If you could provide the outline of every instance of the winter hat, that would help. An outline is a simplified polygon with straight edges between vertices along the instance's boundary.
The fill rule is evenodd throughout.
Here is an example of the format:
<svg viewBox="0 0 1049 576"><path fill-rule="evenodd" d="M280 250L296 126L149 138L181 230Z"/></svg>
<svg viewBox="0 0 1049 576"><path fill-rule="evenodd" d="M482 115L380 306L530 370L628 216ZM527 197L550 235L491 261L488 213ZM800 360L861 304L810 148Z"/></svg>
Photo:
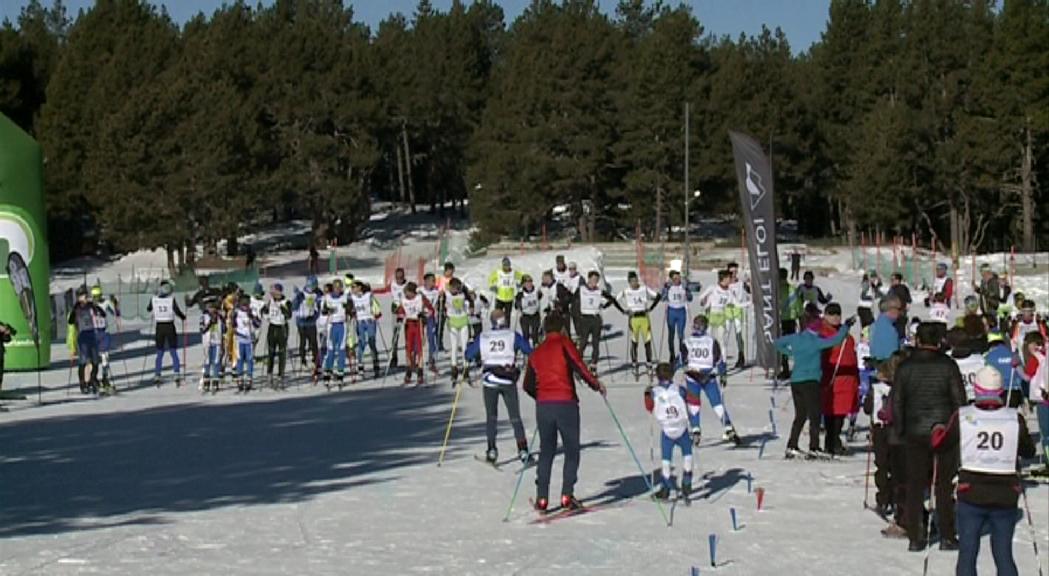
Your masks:
<svg viewBox="0 0 1049 576"><path fill-rule="evenodd" d="M979 269L981 273L986 272L991 272L992 268L990 264L988 263L984 263L980 265Z"/></svg>
<svg viewBox="0 0 1049 576"><path fill-rule="evenodd" d="M503 257L501 262L503 266L509 266L511 265L511 261L509 257Z"/></svg>
<svg viewBox="0 0 1049 576"><path fill-rule="evenodd" d="M283 285L280 283L274 283L272 286L272 291L275 292L279 293L283 293Z"/></svg>
<svg viewBox="0 0 1049 576"><path fill-rule="evenodd" d="M984 366L975 374L974 391L974 402L1002 402L1003 379L1001 374L997 369L992 366Z"/></svg>
<svg viewBox="0 0 1049 576"><path fill-rule="evenodd" d="M169 295L173 292L173 287L169 280L165 280L160 283L159 290L161 296L165 297Z"/></svg>
<svg viewBox="0 0 1049 576"><path fill-rule="evenodd" d="M318 280L315 275L311 275L307 277L306 284L306 288L309 290L313 290L317 288L318 284Z"/></svg>
<svg viewBox="0 0 1049 576"><path fill-rule="evenodd" d="M947 270L948 268L947 264L944 262L940 262L936 265L937 270Z"/></svg>
<svg viewBox="0 0 1049 576"><path fill-rule="evenodd" d="M970 295L965 297L964 302L965 308L970 311L976 311L979 307L979 300L974 296Z"/></svg>

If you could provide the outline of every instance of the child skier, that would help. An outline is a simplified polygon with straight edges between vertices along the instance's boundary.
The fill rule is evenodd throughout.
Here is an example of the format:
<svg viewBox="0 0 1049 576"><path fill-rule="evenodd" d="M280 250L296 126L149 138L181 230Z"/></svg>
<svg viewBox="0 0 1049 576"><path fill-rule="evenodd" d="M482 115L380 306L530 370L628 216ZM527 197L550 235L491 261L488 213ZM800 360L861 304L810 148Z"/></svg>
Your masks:
<svg viewBox="0 0 1049 576"><path fill-rule="evenodd" d="M285 372L287 355L288 329L288 321L291 316L291 302L284 296L282 284L276 283L272 286L270 300L261 308L261 313L267 318L269 325L267 336L267 375L271 387L286 389ZM278 364L278 383L273 380L273 372L275 357Z"/></svg>
<svg viewBox="0 0 1049 576"><path fill-rule="evenodd" d="M252 312L250 296L241 295L238 306L233 313L233 327L238 351L235 378L236 376L238 392L249 392L253 389L254 357L253 350L256 333L262 321ZM245 378L245 366L247 370L247 375Z"/></svg>
<svg viewBox="0 0 1049 576"><path fill-rule="evenodd" d="M661 485L654 498L666 500L672 488L671 473L671 465L675 446L681 449L682 457L682 473L680 485L680 493L687 503L692 489L693 459L689 429L699 429L700 397L672 380L674 371L670 363L661 363L656 367L657 385L645 387L644 400L646 410L654 415L661 428L660 440L661 452Z"/></svg>
<svg viewBox="0 0 1049 576"><path fill-rule="evenodd" d="M723 439L730 440L738 445L742 442L733 426L729 414L724 405L718 382L720 378L722 388L726 383L726 367L721 346L717 339L708 334L708 319L703 315L697 315L693 320L692 332L681 344L681 358L685 368L686 382L689 393L699 399L702 392L706 394L712 408L721 421L724 427ZM692 438L695 445L699 445L701 438L700 418L697 412L692 428Z"/></svg>
<svg viewBox="0 0 1049 576"><path fill-rule="evenodd" d="M946 299L945 295L941 293L937 293L933 297L929 310L930 321L943 323L945 325L949 324L950 309Z"/></svg>
<svg viewBox="0 0 1049 576"><path fill-rule="evenodd" d="M390 365L391 368L398 367L399 363L398 352L401 332L403 327L400 320L397 315L397 311L401 303L407 282L404 268L397 268L394 273L395 277L389 288L391 296L391 312L393 315L394 324L390 347L391 354Z"/></svg>
<svg viewBox="0 0 1049 576"><path fill-rule="evenodd" d="M202 345L204 349L204 375L200 387L200 392L207 392L218 393L222 376L222 354L224 327L225 324L219 309L219 305L216 300L212 300L205 304L206 312L200 318L200 330L202 337Z"/></svg>
<svg viewBox="0 0 1049 576"><path fill-rule="evenodd" d="M172 359L173 369L177 386L181 385L182 378L178 353L178 334L175 327L175 317L185 322L186 316L179 308L173 294L173 287L170 281L165 280L160 283L159 295L153 297L147 307L147 311L153 314L155 325L155 344L157 349L155 361L154 380L156 385L160 386L164 352L169 351Z"/></svg>
<svg viewBox="0 0 1049 576"><path fill-rule="evenodd" d="M413 373L417 373L417 385L424 385L424 370L422 364L423 349L422 344L422 333L427 317L433 315L434 311L429 302L418 291L417 285L413 282L408 282L397 310L398 320L404 327L407 369L405 375L404 385L410 385Z"/></svg>
<svg viewBox="0 0 1049 576"><path fill-rule="evenodd" d="M651 379L654 369L651 340L652 338L649 314L661 300L661 296L646 286L642 286L636 272L632 271L628 273L628 287L622 291L616 299L616 305L618 309L629 317L630 337L630 356L633 367L635 378L640 378L638 359L638 344L643 338L646 354L646 371Z"/></svg>

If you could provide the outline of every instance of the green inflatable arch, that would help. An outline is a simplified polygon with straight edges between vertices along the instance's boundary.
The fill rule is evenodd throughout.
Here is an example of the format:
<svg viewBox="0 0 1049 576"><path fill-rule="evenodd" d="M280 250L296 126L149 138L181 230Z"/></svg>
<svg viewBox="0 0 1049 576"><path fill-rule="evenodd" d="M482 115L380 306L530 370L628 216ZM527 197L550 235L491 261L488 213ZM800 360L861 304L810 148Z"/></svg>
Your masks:
<svg viewBox="0 0 1049 576"><path fill-rule="evenodd" d="M42 171L42 154L39 144L4 115L0 113L0 320L14 327L17 333L13 341L7 344L4 369L19 370L31 370L49 366L51 325L49 297L49 279L50 275ZM38 352L22 306L7 272L10 252L19 252L27 266L32 287L39 341Z"/></svg>

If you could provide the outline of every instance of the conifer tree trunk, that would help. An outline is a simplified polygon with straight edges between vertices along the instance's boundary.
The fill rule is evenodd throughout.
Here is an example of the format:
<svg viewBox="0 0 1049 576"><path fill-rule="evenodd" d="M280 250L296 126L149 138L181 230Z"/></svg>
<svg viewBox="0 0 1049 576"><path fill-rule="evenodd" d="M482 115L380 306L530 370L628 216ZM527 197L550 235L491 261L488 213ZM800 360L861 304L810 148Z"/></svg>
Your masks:
<svg viewBox="0 0 1049 576"><path fill-rule="evenodd" d="M397 172L399 187L400 202L405 203L406 201L406 189L404 179L404 174L402 162L402 152L399 144L395 146L396 152Z"/></svg>
<svg viewBox="0 0 1049 576"><path fill-rule="evenodd" d="M1033 193L1033 165L1032 136L1029 124L1025 130L1026 136L1021 171L1021 185L1020 189L1022 209L1022 241L1023 251L1030 253L1035 251L1033 223L1034 202Z"/></svg>
<svg viewBox="0 0 1049 576"><path fill-rule="evenodd" d="M406 173L407 183L411 213L416 214L416 201L412 171L411 150L410 152L409 140L406 128L406 121L402 121L402 135L404 150L404 158Z"/></svg>

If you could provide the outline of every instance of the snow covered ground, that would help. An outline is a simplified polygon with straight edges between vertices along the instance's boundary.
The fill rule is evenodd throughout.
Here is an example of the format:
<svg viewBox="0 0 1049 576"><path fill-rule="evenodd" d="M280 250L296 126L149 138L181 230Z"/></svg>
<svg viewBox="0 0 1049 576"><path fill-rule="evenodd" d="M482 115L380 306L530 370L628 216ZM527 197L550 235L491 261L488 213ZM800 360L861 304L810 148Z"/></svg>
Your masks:
<svg viewBox="0 0 1049 576"><path fill-rule="evenodd" d="M515 486L514 463L497 472L473 459L484 451L484 415L480 388L466 388L459 406L446 463L437 468L438 453L454 395L443 359L441 377L432 388L403 389L397 371L383 381L360 383L342 392L327 392L300 377L287 392L258 391L244 398L227 391L202 397L194 386L156 388L147 382L153 361L148 323L126 324L113 364L121 394L97 400L78 395L68 364L59 360L42 377L44 406L36 405L36 374L8 375L4 386L30 398L8 403L0 419L0 574L220 575L319 574L688 574L692 566L702 574L921 574L923 555L906 552L906 542L881 538L882 519L863 510L866 460L864 437L852 445L855 454L837 462L786 462L782 457L792 412L786 387L772 388L757 368L733 375L726 390L728 409L746 444L738 449L720 439L717 420L708 406L703 409L705 437L695 465L699 498L689 507L673 507L673 526L668 528L655 504L639 497L646 485L600 396L581 389L583 453L577 495L589 503L610 502L621 504L547 525L533 525L527 499L534 492L532 471L527 473L509 521L502 521ZM624 318L609 310L600 366L610 402L647 472L659 465L652 459L653 424L642 405L642 387L624 366L627 353ZM1043 484L1027 489L1044 567L1049 567L1049 490ZM1025 522L1018 524L1013 548L1021 574L1037 573L1029 532ZM859 277L845 271L819 282L851 308ZM376 270L384 249L362 245L345 249L367 270ZM956 554L932 550L930 574L952 574ZM666 358L662 306L653 316L658 354ZM535 253L518 262L520 266L551 267L554 254ZM503 458L513 454L512 435L503 419L499 444ZM196 372L202 359L198 337L190 335L189 365ZM532 401L521 394L525 425L530 434L535 422ZM459 266L469 274L485 272L494 262L470 261ZM980 560L980 573L993 573L986 539ZM716 568L709 563L708 535L718 537ZM555 464L552 493L560 489L560 458ZM765 490L764 510L756 510L756 489ZM281 279L301 286L302 275L290 272ZM623 271L605 270L619 289ZM67 358L61 344L54 345L53 358ZM706 269L699 274L705 286L714 278ZM740 530L733 531L729 516L735 510ZM389 339L392 328L387 317L382 336Z"/></svg>

